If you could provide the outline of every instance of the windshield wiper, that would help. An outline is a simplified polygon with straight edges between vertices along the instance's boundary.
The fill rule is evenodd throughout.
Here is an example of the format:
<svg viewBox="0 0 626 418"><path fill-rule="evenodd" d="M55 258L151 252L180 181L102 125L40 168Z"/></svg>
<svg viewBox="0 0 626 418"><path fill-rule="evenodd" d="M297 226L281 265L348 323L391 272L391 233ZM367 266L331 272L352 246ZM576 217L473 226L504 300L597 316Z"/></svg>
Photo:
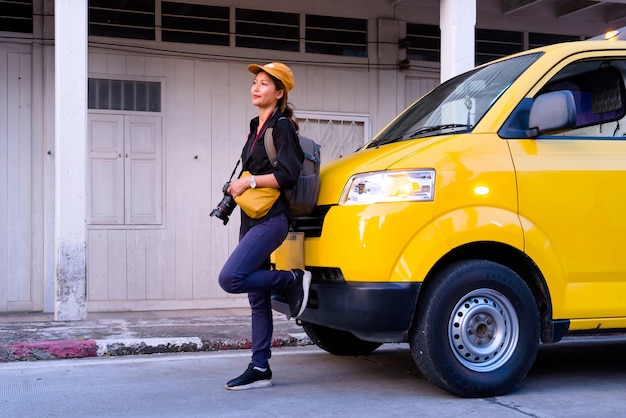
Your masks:
<svg viewBox="0 0 626 418"><path fill-rule="evenodd" d="M430 126L425 126L414 131L391 138L381 138L373 141L367 144L367 148L377 147L383 145L395 142L402 139L409 139L415 136L422 134L446 129L463 128L468 130L473 126L466 124L460 124L456 123L454 124L445 124Z"/></svg>
<svg viewBox="0 0 626 418"><path fill-rule="evenodd" d="M460 128L464 128L468 131L471 127L471 125L454 123L452 124L445 124L430 126L425 126L409 133L403 136L410 138L414 136L426 133L447 129Z"/></svg>
<svg viewBox="0 0 626 418"><path fill-rule="evenodd" d="M402 135L392 138L380 138L373 141L367 144L367 148L375 147L386 144L391 143L403 138L404 135Z"/></svg>

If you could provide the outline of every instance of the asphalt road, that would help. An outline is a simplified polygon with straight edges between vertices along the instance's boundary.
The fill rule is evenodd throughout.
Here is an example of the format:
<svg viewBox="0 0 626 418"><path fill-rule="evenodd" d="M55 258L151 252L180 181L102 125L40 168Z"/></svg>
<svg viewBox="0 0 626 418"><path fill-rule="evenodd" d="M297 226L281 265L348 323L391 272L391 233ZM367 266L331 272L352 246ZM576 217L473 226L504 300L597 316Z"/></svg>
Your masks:
<svg viewBox="0 0 626 418"><path fill-rule="evenodd" d="M270 388L233 392L224 389L224 383L244 370L249 360L249 351L166 354L0 364L0 413L2 417L347 417L513 417L604 417L623 416L626 412L626 359L626 340L603 339L579 343L565 342L542 348L530 375L511 393L496 398L474 399L458 398L440 390L423 379L416 370L406 344L385 345L368 357L341 357L328 354L314 347L304 347L275 349L271 362L274 386Z"/></svg>

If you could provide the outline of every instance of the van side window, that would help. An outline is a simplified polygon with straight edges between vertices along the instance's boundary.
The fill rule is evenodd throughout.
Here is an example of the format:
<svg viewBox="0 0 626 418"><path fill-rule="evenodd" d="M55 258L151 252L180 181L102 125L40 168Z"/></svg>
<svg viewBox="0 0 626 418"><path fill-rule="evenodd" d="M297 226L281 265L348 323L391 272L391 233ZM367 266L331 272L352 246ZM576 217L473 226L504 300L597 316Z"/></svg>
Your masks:
<svg viewBox="0 0 626 418"><path fill-rule="evenodd" d="M626 121L622 121L626 113L626 94L624 84L624 72L626 72L626 61L587 61L573 64L567 67L557 75L543 88L539 94L555 91L570 91L574 97L576 116L576 125L574 129L558 134L568 136L626 136Z"/></svg>
<svg viewBox="0 0 626 418"><path fill-rule="evenodd" d="M562 91L572 95L574 103L575 123L572 128L565 130L548 134L544 133L540 137L599 137L626 138L626 92L624 79L626 75L626 60L622 59L608 60L604 59L580 61L568 65L550 80L534 98L526 98L522 100L511 114L499 132L499 136L506 139L523 138L528 138L530 110L537 98L546 93Z"/></svg>

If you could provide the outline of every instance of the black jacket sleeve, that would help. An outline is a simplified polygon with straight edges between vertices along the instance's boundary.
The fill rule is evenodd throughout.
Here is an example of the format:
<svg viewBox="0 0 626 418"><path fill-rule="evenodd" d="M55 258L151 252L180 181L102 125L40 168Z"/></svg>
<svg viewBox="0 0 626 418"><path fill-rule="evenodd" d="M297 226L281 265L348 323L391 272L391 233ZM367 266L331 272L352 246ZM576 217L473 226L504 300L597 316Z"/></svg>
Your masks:
<svg viewBox="0 0 626 418"><path fill-rule="evenodd" d="M285 118L282 118L277 121L273 131L273 135L276 151L277 163L274 167L273 171L280 186L284 190L291 189L296 183L303 165L304 155L299 143L293 124Z"/></svg>
<svg viewBox="0 0 626 418"><path fill-rule="evenodd" d="M261 130L258 139L256 132L258 124L258 118L251 120L251 129L248 140L242 154L243 168L256 176L273 172L282 190L291 189L296 183L301 170L304 158L303 152L299 144L294 125L283 115L277 112L266 122L267 128L271 127L276 151L277 165L273 167L265 150L265 129Z"/></svg>

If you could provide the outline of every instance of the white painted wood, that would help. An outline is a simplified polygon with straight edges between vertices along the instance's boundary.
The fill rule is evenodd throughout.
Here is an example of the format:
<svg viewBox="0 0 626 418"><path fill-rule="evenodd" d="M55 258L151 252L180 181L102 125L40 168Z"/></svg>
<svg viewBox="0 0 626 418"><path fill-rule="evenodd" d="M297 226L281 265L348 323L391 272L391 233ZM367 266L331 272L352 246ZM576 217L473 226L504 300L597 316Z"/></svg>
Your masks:
<svg viewBox="0 0 626 418"><path fill-rule="evenodd" d="M194 254L193 243L193 205L195 190L188 185L193 181L193 172L192 168L194 160L193 147L193 132L194 120L190 105L193 101L194 93L194 64L192 60L176 60L168 64L167 68L172 72L168 75L174 80L174 86L168 85L168 112L167 124L171 139L168 143L168 159L176 169L172 178L172 187L168 187L168 210L173 208L173 214L176 227L175 246L167 248L174 258L175 273L174 278L176 299L193 299L193 258Z"/></svg>
<svg viewBox="0 0 626 418"><path fill-rule="evenodd" d="M44 191L42 195L43 205L44 240L35 244L43 247L44 257L43 276L44 298L44 312L54 312L56 300L55 285L56 278L55 225L55 170L56 166L55 159L55 114L49 109L54 109L55 99L54 87L55 83L54 67L53 63L55 54L53 46L45 45L43 49L43 64L35 68L36 73L43 72L43 88L33 91L42 94L36 98L42 101L43 115L42 129L43 133L42 147L44 147L43 172L43 187Z"/></svg>
<svg viewBox="0 0 626 418"><path fill-rule="evenodd" d="M126 243L127 249L127 300L146 300L146 230L128 230L127 235Z"/></svg>
<svg viewBox="0 0 626 418"><path fill-rule="evenodd" d="M6 47L0 45L0 127L4 127L0 132L0 312L7 312L7 291L10 279L10 273L8 260L10 243L8 229L10 224L8 214L8 208L11 197L8 192L9 162L8 111L9 102L8 89L8 53Z"/></svg>
<svg viewBox="0 0 626 418"><path fill-rule="evenodd" d="M32 54L29 47L0 47L0 312L13 311L30 311L42 308L42 300L43 282L40 275L34 277L33 270L41 267L41 258L37 258L33 250L33 236L35 232L33 189L33 149L32 76Z"/></svg>
<svg viewBox="0 0 626 418"><path fill-rule="evenodd" d="M120 115L98 114L89 114L89 133L87 183L88 187L87 212L89 216L88 223L93 224L116 224L120 225L124 223L124 139L124 117Z"/></svg>
<svg viewBox="0 0 626 418"><path fill-rule="evenodd" d="M126 68L127 70L126 61L126 56L121 54L107 54L107 74L112 75L122 75L126 74Z"/></svg>
<svg viewBox="0 0 626 418"><path fill-rule="evenodd" d="M424 74L420 75L408 76L405 81L405 108L427 93L435 87L440 84L439 78L428 74Z"/></svg>
<svg viewBox="0 0 626 418"><path fill-rule="evenodd" d="M108 249L108 234L107 230L88 230L88 243L87 247L88 261L88 267L87 300L92 301L101 300L105 301L109 299L108 290L108 257L107 253Z"/></svg>
<svg viewBox="0 0 626 418"><path fill-rule="evenodd" d="M162 143L161 118L153 116L138 116L91 113L89 117L89 155L87 175L88 193L87 212L90 216L88 220L91 225L160 224L162 220L162 176L163 170L161 156Z"/></svg>
<svg viewBox="0 0 626 418"><path fill-rule="evenodd" d="M107 251L105 255L107 258L107 300L112 300L123 301L128 300L127 286L128 274L127 245L127 230L109 230L107 234Z"/></svg>
<svg viewBox="0 0 626 418"><path fill-rule="evenodd" d="M164 267L164 230L145 230L146 237L145 264L146 300L164 300L164 285L166 269Z"/></svg>
<svg viewBox="0 0 626 418"><path fill-rule="evenodd" d="M16 95L17 101L14 107L15 113L9 112L9 119L17 122L15 126L19 129L13 138L18 144L19 165L16 171L16 183L19 189L19 197L16 203L17 234L15 241L17 252L15 262L19 269L13 277L17 292L15 300L26 305L32 304L33 278L31 274L32 246L33 201L32 196L32 185L33 181L32 170L32 156L33 152L32 137L32 54L15 54L14 59L18 64L17 73L12 76L19 80Z"/></svg>
<svg viewBox="0 0 626 418"><path fill-rule="evenodd" d="M161 223L162 219L161 211L162 205L162 174L163 170L161 156L162 143L161 124L161 117L139 116L126 116L124 124L125 129L124 142L124 154L125 168L124 172L125 188L125 197L124 201L125 213L125 224L139 224L156 225Z"/></svg>
<svg viewBox="0 0 626 418"><path fill-rule="evenodd" d="M44 129L44 123L46 115L43 99L43 94L37 94L45 91L44 77L41 70L44 66L44 46L36 44L32 46L32 63L31 68L32 80L31 84L32 116L30 124L32 137L32 203L31 257L29 261L31 268L31 276L32 290L31 295L33 306L32 311L41 311L44 307L44 294L45 290L44 283L45 271L44 258L46 247L40 243L45 242L44 236L46 224L45 219L46 215L44 203L45 190L44 177L44 162L47 157L45 150Z"/></svg>

